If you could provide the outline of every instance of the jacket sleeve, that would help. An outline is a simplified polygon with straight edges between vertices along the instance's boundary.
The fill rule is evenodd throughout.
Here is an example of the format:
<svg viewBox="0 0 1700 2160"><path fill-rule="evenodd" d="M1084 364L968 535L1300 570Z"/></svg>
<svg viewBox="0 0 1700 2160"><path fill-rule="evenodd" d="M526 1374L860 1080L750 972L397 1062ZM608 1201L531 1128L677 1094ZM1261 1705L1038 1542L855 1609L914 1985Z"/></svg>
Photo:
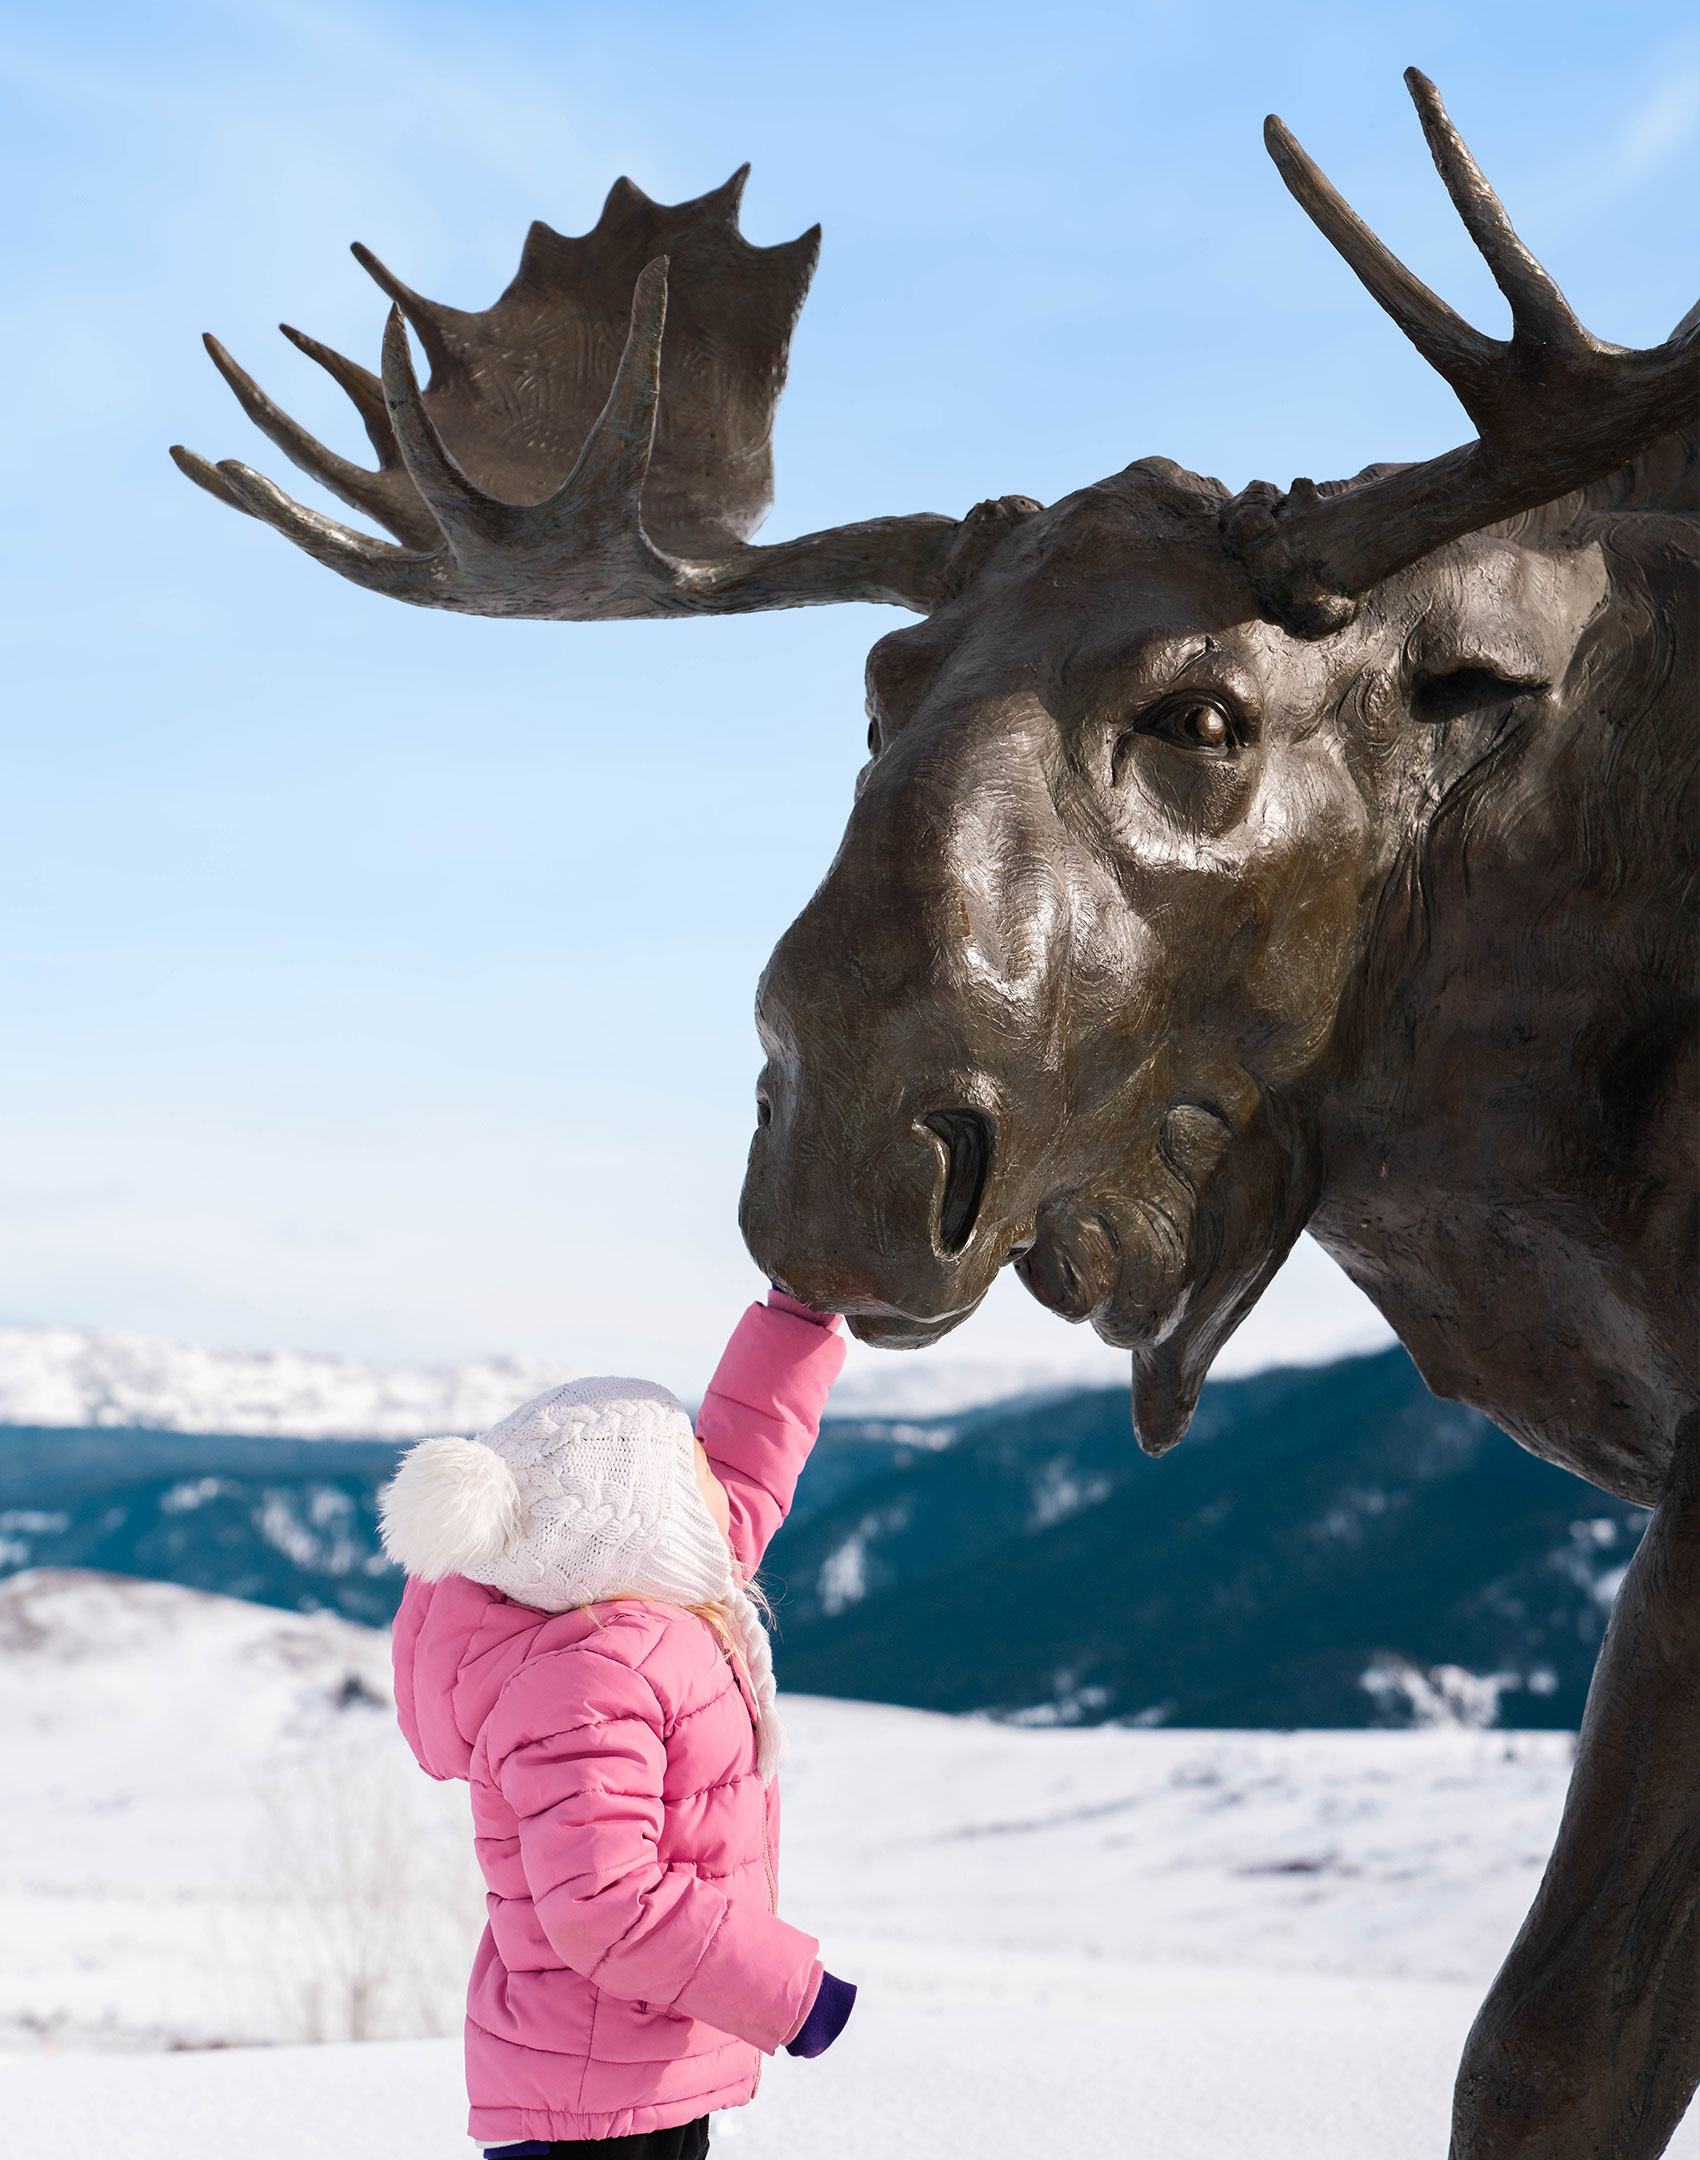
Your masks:
<svg viewBox="0 0 1700 2160"><path fill-rule="evenodd" d="M696 1429L730 1502L732 1548L745 1574L754 1574L772 1537L790 1509L798 1476L816 1439L828 1394L845 1360L846 1345L835 1329L756 1303L741 1318L704 1397Z"/></svg>
<svg viewBox="0 0 1700 2160"><path fill-rule="evenodd" d="M664 1713L643 1673L585 1643L530 1662L504 1691L484 1730L491 1773L517 1817L521 1861L539 1922L564 1963L615 1997L682 2012L771 2053L795 2033L813 1983L819 1943L761 1908L737 1903L689 1866L663 1864L659 1854L665 1766ZM564 1685L559 1660L576 1661Z"/></svg>

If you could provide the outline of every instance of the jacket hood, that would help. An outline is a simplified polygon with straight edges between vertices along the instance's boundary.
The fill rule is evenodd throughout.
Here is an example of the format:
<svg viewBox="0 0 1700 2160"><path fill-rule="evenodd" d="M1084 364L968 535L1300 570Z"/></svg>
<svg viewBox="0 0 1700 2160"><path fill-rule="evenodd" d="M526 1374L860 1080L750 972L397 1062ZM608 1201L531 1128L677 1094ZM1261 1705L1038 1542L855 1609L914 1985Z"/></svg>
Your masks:
<svg viewBox="0 0 1700 2160"><path fill-rule="evenodd" d="M530 1656L580 1641L598 1625L587 1610L552 1616L520 1604L489 1587L456 1575L432 1584L410 1579L395 1625L393 1651L398 1719L420 1765L436 1779L467 1778L480 1734L505 1685Z"/></svg>

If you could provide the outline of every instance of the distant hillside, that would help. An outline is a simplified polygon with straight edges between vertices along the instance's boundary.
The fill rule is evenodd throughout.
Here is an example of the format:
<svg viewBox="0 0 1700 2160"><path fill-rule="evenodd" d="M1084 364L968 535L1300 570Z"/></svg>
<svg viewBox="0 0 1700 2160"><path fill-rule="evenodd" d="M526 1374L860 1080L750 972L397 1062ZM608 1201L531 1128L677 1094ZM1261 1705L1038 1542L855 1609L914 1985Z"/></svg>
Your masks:
<svg viewBox="0 0 1700 2160"><path fill-rule="evenodd" d="M372 1626L387 1626L399 1601L402 1580L378 1545L376 1497L404 1450L402 1442L283 1439L154 1431L0 1427L0 1576L32 1567L78 1568L158 1580L301 1612L328 1611Z"/></svg>
<svg viewBox="0 0 1700 2160"><path fill-rule="evenodd" d="M947 1418L831 1420L764 1572L778 1599L780 1679L794 1690L1051 1721L1282 1727L1447 1721L1562 1727L1576 1723L1603 1620L1645 1516L1522 1453L1481 1418L1428 1396L1402 1351L1209 1386L1188 1441L1159 1464L1138 1453L1120 1389L1026 1399ZM93 1568L383 1625L401 1590L376 1541L376 1498L404 1443L114 1429L0 1426L0 1575L35 1566Z"/></svg>
<svg viewBox="0 0 1700 2160"><path fill-rule="evenodd" d="M1526 1454L1480 1416L1430 1396L1401 1350L1208 1386L1188 1439L1157 1463L1133 1446L1126 1395L1102 1390L969 1420L949 1450L876 1476L780 1532L763 1573L780 1597L779 1678L795 1690L1075 1723L1122 1719L1193 1726L1333 1726L1441 1720L1547 1727L1576 1724L1609 1605L1647 1515Z"/></svg>

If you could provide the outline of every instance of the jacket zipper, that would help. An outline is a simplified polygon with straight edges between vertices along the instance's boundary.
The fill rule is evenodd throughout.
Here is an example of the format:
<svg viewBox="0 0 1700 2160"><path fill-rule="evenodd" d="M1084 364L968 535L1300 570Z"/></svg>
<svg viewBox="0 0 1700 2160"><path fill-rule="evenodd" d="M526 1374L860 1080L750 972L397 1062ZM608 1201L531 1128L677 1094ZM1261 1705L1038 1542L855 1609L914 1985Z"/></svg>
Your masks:
<svg viewBox="0 0 1700 2160"><path fill-rule="evenodd" d="M734 1675L734 1681L750 1715L759 1745L759 1725L754 1700L754 1692L740 1659L730 1645L711 1627L722 1655ZM762 1832L764 1867L768 1887L770 1915L778 1917L777 1879L769 1832L769 1813L764 1788ZM756 2069L751 2091L752 2100L759 2089L766 2060L758 2048Z"/></svg>
<svg viewBox="0 0 1700 2160"><path fill-rule="evenodd" d="M763 1840L764 1864L769 1892L770 1912L773 1917L778 1918L777 1872L772 1850L769 1830L770 1812L764 1787L763 1798ZM759 2086L765 2059L758 2053L758 2059L755 2083L752 2088L752 2099Z"/></svg>

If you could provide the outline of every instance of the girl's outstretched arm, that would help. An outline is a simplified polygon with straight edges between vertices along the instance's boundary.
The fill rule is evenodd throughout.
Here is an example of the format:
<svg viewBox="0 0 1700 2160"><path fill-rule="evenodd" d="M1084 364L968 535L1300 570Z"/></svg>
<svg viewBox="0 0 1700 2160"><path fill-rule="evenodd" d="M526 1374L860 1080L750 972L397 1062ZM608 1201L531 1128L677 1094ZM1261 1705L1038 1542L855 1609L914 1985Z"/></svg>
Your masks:
<svg viewBox="0 0 1700 2160"><path fill-rule="evenodd" d="M789 1511L798 1476L817 1436L827 1397L847 1355L837 1316L817 1313L776 1289L764 1304L752 1305L741 1318L704 1397L696 1428L712 1467L727 1492L731 1516L730 1538L734 1555L746 1575L754 1574L769 1541Z"/></svg>

